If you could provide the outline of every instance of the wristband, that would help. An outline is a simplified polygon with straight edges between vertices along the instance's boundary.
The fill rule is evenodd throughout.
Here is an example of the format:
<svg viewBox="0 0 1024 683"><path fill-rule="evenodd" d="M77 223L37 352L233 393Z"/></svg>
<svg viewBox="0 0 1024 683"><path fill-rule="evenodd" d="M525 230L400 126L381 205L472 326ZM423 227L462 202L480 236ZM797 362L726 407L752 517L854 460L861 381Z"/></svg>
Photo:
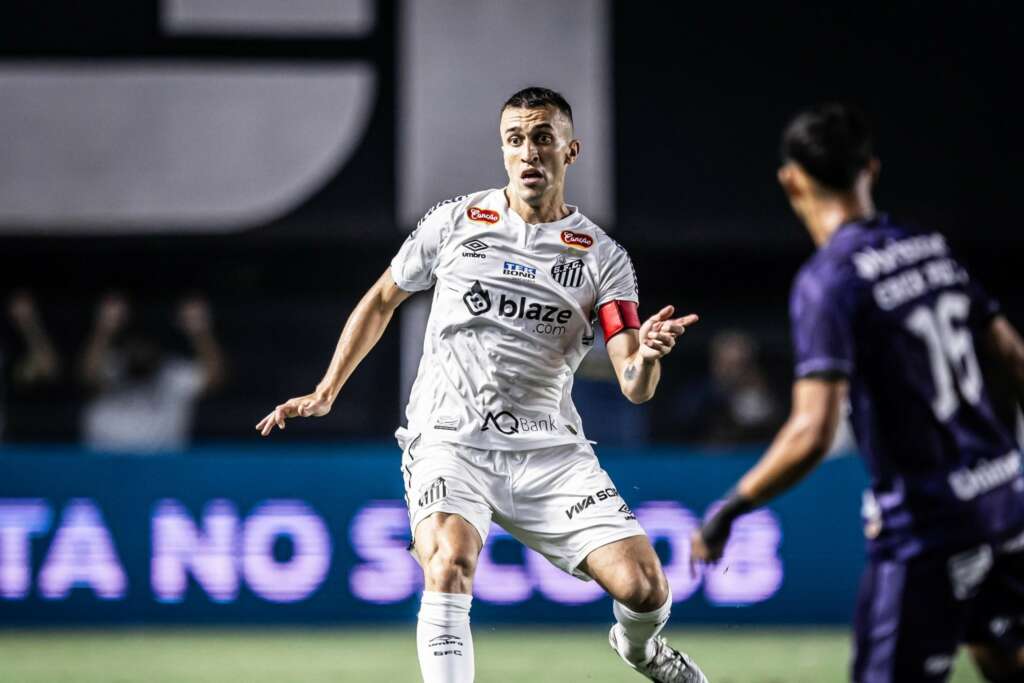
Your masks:
<svg viewBox="0 0 1024 683"><path fill-rule="evenodd" d="M712 547L724 544L728 539L733 521L737 518L751 511L755 507L749 500L734 492L709 520L702 525L701 535L706 545Z"/></svg>

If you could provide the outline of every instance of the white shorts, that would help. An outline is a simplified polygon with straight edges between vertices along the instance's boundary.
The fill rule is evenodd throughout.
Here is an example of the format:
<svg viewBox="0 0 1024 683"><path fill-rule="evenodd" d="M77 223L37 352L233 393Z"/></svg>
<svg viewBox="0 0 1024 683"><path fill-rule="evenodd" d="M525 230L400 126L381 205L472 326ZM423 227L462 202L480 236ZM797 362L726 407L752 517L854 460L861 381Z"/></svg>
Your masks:
<svg viewBox="0 0 1024 683"><path fill-rule="evenodd" d="M575 443L525 451L493 451L446 443L420 444L417 437L403 451L402 468L413 535L419 523L435 512L454 513L464 518L478 531L482 542L486 542L491 522L495 522L521 542L544 556L557 567L583 580L591 579L577 567L595 549L621 539L646 534L602 467L588 443Z"/></svg>

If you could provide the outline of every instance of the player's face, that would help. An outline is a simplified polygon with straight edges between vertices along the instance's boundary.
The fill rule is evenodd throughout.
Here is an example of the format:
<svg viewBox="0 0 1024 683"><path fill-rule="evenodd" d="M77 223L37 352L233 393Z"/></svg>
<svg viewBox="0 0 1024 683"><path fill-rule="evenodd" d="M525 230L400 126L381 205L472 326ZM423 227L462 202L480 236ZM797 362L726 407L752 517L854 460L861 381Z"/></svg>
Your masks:
<svg viewBox="0 0 1024 683"><path fill-rule="evenodd" d="M539 204L546 198L562 192L566 168L576 161L580 146L578 140L573 139L572 125L567 116L556 108L550 106L539 108L508 108L501 113L500 130L504 163L509 179L509 188L528 204Z"/></svg>

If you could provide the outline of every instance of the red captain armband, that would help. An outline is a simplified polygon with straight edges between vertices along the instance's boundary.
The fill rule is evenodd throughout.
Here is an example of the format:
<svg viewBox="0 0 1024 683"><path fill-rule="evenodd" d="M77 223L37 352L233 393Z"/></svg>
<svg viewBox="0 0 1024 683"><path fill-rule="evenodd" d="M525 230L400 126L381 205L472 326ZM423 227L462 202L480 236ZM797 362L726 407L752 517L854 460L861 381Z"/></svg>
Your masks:
<svg viewBox="0 0 1024 683"><path fill-rule="evenodd" d="M625 329L639 329L641 325L638 313L638 306L636 302L616 300L607 303L601 306L598 311L599 320L604 333L604 337L606 342Z"/></svg>

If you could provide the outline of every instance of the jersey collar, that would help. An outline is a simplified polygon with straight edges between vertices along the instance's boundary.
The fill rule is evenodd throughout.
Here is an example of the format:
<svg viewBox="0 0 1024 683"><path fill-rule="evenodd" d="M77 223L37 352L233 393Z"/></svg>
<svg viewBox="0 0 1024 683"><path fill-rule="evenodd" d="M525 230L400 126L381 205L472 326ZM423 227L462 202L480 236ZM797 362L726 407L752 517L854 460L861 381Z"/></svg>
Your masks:
<svg viewBox="0 0 1024 683"><path fill-rule="evenodd" d="M500 196L500 201L501 211L508 223L512 225L523 226L528 225L535 228L559 230L569 228L577 223L580 215L577 205L565 204L570 212L567 216L557 221L545 223L538 223L534 224L528 223L515 211L511 207L504 193L504 188L496 190Z"/></svg>

